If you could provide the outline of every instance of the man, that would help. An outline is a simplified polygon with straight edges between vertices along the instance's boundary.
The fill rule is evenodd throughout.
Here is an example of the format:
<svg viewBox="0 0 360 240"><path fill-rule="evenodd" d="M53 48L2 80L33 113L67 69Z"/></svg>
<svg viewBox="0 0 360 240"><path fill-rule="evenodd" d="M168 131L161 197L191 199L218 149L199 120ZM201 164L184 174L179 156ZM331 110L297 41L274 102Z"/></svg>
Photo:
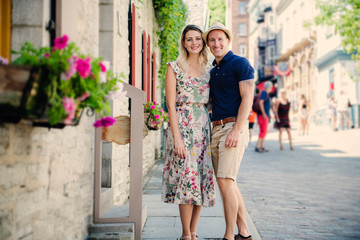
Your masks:
<svg viewBox="0 0 360 240"><path fill-rule="evenodd" d="M254 87L254 70L246 59L235 55L229 49L232 35L230 31L224 27L221 23L215 22L203 35L203 39L207 44L215 58L213 63L214 67L210 72L210 93L213 107L212 112L212 122L213 126L211 147L213 162L218 184L223 198L224 210L226 225L226 231L223 239L233 240L234 239L251 239L245 217L245 206L240 192L236 183L236 178L244 152L248 144L249 138L247 119L252 107ZM234 236L236 223L239 230L238 234Z"/></svg>

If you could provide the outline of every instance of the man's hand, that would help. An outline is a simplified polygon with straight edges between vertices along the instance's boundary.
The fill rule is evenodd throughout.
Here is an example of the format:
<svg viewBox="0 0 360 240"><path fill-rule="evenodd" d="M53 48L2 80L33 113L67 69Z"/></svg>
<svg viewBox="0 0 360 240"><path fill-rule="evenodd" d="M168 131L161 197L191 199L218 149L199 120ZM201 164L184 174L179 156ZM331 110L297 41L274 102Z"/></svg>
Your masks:
<svg viewBox="0 0 360 240"><path fill-rule="evenodd" d="M233 128L228 135L225 142L225 147L236 147L238 143L239 135L240 137L241 132L236 130Z"/></svg>

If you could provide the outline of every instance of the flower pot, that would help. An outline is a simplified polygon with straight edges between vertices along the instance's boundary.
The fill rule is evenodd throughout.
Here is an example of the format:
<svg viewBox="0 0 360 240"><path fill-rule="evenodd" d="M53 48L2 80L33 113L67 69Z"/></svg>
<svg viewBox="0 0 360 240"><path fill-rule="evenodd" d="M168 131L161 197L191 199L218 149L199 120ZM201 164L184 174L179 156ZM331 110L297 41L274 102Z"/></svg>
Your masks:
<svg viewBox="0 0 360 240"><path fill-rule="evenodd" d="M83 109L78 109L75 114L75 116L72 120L71 124L65 124L64 121L62 121L56 124L52 125L49 123L49 119L47 113L47 111L45 111L45 113L42 117L33 119L25 119L32 122L33 126L39 127L54 128L61 129L65 127L66 126L76 126L79 124L81 117L83 113Z"/></svg>
<svg viewBox="0 0 360 240"><path fill-rule="evenodd" d="M159 130L161 128L162 122L161 122L157 124L153 123L156 121L154 117L148 113L144 113L144 120L146 125L149 130Z"/></svg>

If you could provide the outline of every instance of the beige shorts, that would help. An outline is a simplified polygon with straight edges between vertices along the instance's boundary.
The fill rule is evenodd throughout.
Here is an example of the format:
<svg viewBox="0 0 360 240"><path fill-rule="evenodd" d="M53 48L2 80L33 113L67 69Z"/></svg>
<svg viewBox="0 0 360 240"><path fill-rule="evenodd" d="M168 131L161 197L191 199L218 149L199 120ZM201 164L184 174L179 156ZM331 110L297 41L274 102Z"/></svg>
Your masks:
<svg viewBox="0 0 360 240"><path fill-rule="evenodd" d="M214 127L212 131L211 149L212 155L212 159L214 167L216 178L232 178L235 182L237 175L238 171L246 148L247 148L249 141L249 132L246 123L244 128L240 134L237 146L232 148L225 147L225 141L227 136L233 128L234 122L230 122L225 124L224 126L220 125Z"/></svg>

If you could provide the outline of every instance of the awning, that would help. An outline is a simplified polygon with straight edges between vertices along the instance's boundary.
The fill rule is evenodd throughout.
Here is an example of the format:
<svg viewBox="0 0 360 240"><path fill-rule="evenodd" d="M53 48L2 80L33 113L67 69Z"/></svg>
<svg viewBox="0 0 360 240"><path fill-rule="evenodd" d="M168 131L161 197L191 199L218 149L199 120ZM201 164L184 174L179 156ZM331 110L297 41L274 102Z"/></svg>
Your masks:
<svg viewBox="0 0 360 240"><path fill-rule="evenodd" d="M313 37L309 37L311 38L306 38L300 41L299 43L295 44L292 48L288 50L277 59L277 62L286 60L287 59L294 53L298 51L308 45L313 41L317 39Z"/></svg>

